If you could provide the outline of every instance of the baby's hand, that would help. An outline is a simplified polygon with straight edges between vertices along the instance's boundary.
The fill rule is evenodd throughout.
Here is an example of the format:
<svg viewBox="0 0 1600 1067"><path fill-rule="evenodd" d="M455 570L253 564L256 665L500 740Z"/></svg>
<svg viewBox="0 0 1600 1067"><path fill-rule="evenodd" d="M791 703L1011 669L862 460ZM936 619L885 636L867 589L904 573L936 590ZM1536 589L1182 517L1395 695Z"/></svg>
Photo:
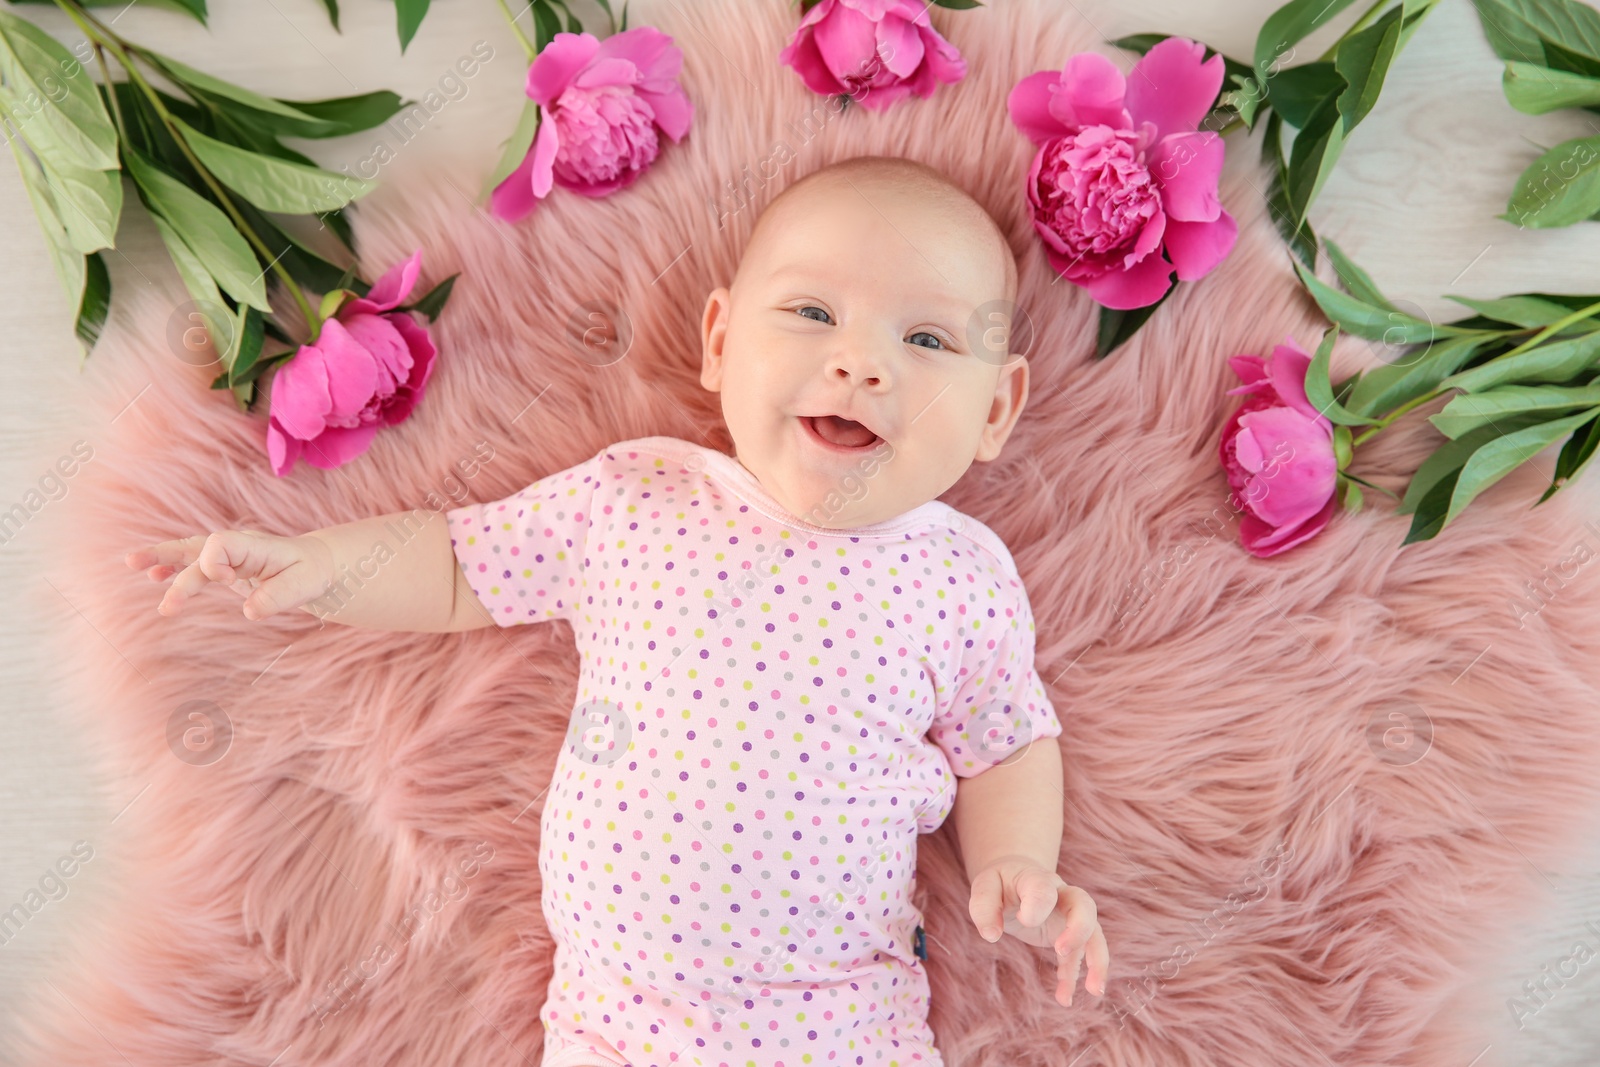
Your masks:
<svg viewBox="0 0 1600 1067"><path fill-rule="evenodd" d="M326 594L332 568L332 554L328 546L313 536L287 537L251 531L226 530L167 541L129 552L124 560L131 569L144 569L152 580L159 581L177 574L156 609L163 615L177 615L184 601L195 595L211 581L222 583L246 598L242 610L246 618L259 619L300 606Z"/></svg>
<svg viewBox="0 0 1600 1067"><path fill-rule="evenodd" d="M1080 965L1087 953L1088 967L1084 988L1099 997L1104 995L1109 965L1109 949L1097 918L1097 908L1085 890L1067 884L1054 870L1047 870L1025 857L999 859L974 877L968 912L986 941L996 942L1004 931L1035 947L1054 946L1058 963L1057 1002L1070 1006Z"/></svg>

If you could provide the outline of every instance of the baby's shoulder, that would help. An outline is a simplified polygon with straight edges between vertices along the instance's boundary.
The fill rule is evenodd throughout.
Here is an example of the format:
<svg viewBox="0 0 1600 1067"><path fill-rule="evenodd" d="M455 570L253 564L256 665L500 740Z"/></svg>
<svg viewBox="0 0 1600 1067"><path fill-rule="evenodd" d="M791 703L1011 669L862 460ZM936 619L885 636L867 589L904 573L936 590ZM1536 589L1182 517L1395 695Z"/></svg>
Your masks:
<svg viewBox="0 0 1600 1067"><path fill-rule="evenodd" d="M975 568L993 578L999 585L1021 589L1021 580L1015 561L1004 541L988 526L976 518L947 506L947 523L951 531L967 544L969 558Z"/></svg>

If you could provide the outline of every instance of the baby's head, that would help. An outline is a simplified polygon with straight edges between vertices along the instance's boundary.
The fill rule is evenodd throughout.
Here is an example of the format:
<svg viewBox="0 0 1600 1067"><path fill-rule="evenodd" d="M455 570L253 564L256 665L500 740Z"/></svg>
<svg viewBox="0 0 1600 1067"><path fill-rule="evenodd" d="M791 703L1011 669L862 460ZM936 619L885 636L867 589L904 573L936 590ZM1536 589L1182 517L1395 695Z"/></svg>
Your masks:
<svg viewBox="0 0 1600 1067"><path fill-rule="evenodd" d="M904 159L862 156L823 168L788 187L762 212L731 285L711 292L702 317L702 384L719 394L737 459L780 504L816 525L843 529L881 522L936 498L956 482L974 461L997 457L1027 399L1029 370L1023 357L1002 351L1002 325L1016 297L1017 266L1006 238L982 206L932 168Z"/></svg>

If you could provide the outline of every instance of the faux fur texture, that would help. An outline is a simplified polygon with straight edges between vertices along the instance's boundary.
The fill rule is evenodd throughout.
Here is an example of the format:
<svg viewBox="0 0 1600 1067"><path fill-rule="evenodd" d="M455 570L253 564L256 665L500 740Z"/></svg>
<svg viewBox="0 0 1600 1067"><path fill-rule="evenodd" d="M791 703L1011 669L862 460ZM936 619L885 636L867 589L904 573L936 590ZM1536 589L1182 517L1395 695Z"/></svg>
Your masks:
<svg viewBox="0 0 1600 1067"><path fill-rule="evenodd" d="M501 497L614 441L661 432L728 448L716 398L698 386L698 321L706 291L729 280L757 212L782 186L829 161L865 153L903 154L944 169L989 207L1020 253L1022 299L1035 325L1032 399L1001 459L974 468L944 499L991 525L1014 551L1037 615L1038 661L1065 722L1064 877L1094 895L1113 955L1108 996L1053 1003L1050 955L1008 939L991 947L973 929L952 824L921 840L919 895L927 920L935 1031L949 1065L1462 1064L1486 1043L1453 1001L1543 897L1539 875L1594 825L1600 734L1600 581L1575 578L1521 628L1510 604L1583 542L1600 543L1566 493L1532 511L1551 462L1509 476L1435 541L1399 548L1408 521L1384 498L1286 555L1261 561L1240 549L1216 452L1235 352L1266 352L1287 333L1313 348L1324 324L1298 287L1262 202L1267 177L1235 134L1222 199L1242 221L1238 247L1218 270L1172 297L1131 345L1103 363L1092 359L1095 308L1082 292L1053 280L1025 216L1020 184L1033 150L1003 110L1011 85L1086 48L1121 55L1050 0L1016 0L932 16L971 63L966 81L884 113L832 112L774 60L796 15L783 0L634 4L686 50L684 82L698 110L691 133L629 191L598 201L557 192L523 223L506 227L471 209L482 174L459 164L383 186L353 213L370 275L422 246L426 284L463 272L435 332L443 354L417 414L343 469L272 476L263 451L265 410L248 419L167 350L167 318L182 295L129 300L85 373L94 456L54 511L45 573L61 595L37 606L77 669L75 702L122 812L95 844L117 867L118 897L99 908L26 1015L29 1064L537 1064L552 945L539 911L538 815L574 693L575 652L564 624L434 635L357 630L298 614L247 623L234 593L213 588L173 620L154 613L161 589L121 562L133 545L246 524L286 535L380 513ZM1361 451L1359 472L1396 491L1439 436L1417 413ZM584 301L609 301L628 316L632 349L607 367L579 359L569 324ZM185 725L194 700L231 721L231 747L210 766L175 759L168 724ZM1336 376L1374 358L1353 338L1336 351Z"/></svg>

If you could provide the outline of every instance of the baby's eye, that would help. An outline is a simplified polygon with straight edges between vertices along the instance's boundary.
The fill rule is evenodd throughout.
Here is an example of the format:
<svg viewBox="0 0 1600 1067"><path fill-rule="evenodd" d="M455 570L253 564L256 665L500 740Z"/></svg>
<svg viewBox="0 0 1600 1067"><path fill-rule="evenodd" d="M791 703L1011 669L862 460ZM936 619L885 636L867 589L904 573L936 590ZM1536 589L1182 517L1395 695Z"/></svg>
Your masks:
<svg viewBox="0 0 1600 1067"><path fill-rule="evenodd" d="M809 305L796 310L804 317L812 318L815 321L820 321L831 324L831 320L826 311L815 306ZM814 311L819 313L821 317L820 320L814 316L806 315L807 311Z"/></svg>
<svg viewBox="0 0 1600 1067"><path fill-rule="evenodd" d="M942 349L945 347L941 339L934 335L925 331L920 331L911 335L908 339L910 343L917 344L916 338L929 338L937 348ZM923 346L928 347L924 341Z"/></svg>

